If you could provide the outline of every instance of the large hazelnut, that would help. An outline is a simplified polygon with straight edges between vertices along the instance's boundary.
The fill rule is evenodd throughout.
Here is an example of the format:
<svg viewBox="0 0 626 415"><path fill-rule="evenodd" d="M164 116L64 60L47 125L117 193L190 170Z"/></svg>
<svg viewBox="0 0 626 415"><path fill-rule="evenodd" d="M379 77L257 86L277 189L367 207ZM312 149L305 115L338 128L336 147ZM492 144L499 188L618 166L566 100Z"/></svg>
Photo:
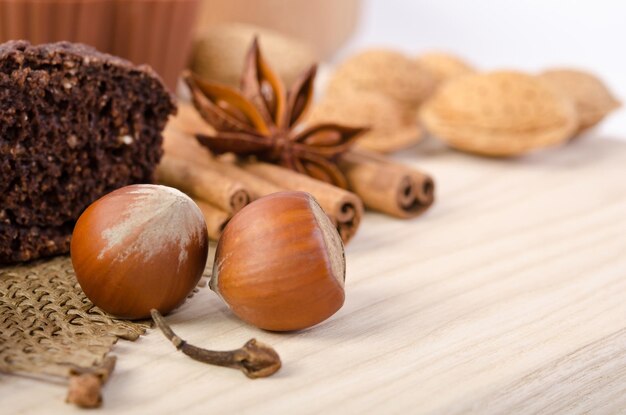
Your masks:
<svg viewBox="0 0 626 415"><path fill-rule="evenodd" d="M208 252L208 239L206 227L201 211L190 198L176 189L157 185L132 185L117 190L99 199L86 209L76 224L71 241L71 258L79 284L89 299L97 306L116 317L132 319L147 318L153 308L165 314L180 305L197 284L205 268Z"/></svg>
<svg viewBox="0 0 626 415"><path fill-rule="evenodd" d="M218 243L212 277L210 285L224 300L238 317L251 324L267 330L284 331L303 329L324 321L332 315L344 304L345 257L341 239L332 223L312 196L303 192L278 192L257 200L244 208L233 217L226 227Z"/></svg>

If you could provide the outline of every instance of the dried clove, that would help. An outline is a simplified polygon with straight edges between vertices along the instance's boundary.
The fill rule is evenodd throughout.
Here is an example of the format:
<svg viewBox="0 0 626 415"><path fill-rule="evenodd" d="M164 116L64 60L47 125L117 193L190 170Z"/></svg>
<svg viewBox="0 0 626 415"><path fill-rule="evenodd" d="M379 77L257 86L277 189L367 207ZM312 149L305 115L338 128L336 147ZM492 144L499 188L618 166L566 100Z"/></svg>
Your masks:
<svg viewBox="0 0 626 415"><path fill-rule="evenodd" d="M96 408L100 406L102 402L101 390L102 386L102 380L98 375L91 373L84 373L82 374L72 375L69 380L68 391L66 402L74 404L82 408Z"/></svg>
<svg viewBox="0 0 626 415"><path fill-rule="evenodd" d="M82 408L96 408L101 406L102 402L102 396L101 389L108 379L115 366L116 360L114 356L107 356L100 366L91 368L73 367L70 371L70 375L66 400L67 403L74 404Z"/></svg>
<svg viewBox="0 0 626 415"><path fill-rule="evenodd" d="M253 339L249 340L244 346L238 349L230 351L214 351L208 350L191 345L176 335L160 313L155 309L151 309L151 315L156 325L162 332L169 341L179 350L193 359L204 363L237 369L241 370L247 377L252 378L269 377L281 368L281 361L279 356L273 348Z"/></svg>

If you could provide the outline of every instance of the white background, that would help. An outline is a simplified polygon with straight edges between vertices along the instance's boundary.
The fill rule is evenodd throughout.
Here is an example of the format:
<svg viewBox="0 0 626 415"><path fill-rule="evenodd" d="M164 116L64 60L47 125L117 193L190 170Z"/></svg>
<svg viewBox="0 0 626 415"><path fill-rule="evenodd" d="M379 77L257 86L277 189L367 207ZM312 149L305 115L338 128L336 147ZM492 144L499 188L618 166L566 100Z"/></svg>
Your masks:
<svg viewBox="0 0 626 415"><path fill-rule="evenodd" d="M626 1L612 0L517 0L476 0L472 1L432 0L364 0L360 24L354 36L337 56L337 62L357 50L371 46L384 46L396 48L412 54L431 49L439 49L457 53L481 69L510 68L537 71L549 66L571 66L589 69L602 77L622 102L626 101ZM609 117L597 130L598 134L626 139L626 110L622 108Z"/></svg>

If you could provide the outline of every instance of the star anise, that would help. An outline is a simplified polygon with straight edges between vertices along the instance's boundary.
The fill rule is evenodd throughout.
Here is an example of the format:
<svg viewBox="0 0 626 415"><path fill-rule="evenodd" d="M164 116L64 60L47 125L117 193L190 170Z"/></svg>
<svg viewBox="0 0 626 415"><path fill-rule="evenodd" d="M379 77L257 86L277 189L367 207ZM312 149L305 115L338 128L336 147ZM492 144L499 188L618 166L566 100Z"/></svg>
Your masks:
<svg viewBox="0 0 626 415"><path fill-rule="evenodd" d="M311 103L316 69L315 64L302 74L287 92L281 81L262 57L256 37L246 56L240 91L203 79L192 73L185 73L185 80L190 87L194 105L201 115L216 131L213 135L196 134L198 141L216 154L231 152L241 156L253 155L262 160L272 162L343 188L347 188L347 181L335 163L336 158L349 149L357 137L367 129L342 126L330 122L304 128L298 124Z"/></svg>

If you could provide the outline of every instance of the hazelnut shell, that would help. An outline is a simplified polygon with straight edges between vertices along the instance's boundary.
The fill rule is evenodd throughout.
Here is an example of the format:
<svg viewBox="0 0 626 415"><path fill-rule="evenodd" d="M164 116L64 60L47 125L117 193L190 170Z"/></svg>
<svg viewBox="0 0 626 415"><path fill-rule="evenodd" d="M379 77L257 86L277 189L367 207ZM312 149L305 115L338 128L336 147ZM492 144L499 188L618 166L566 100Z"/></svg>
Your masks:
<svg viewBox="0 0 626 415"><path fill-rule="evenodd" d="M311 195L301 192L279 192L257 200L238 212L227 225L218 243L211 284L211 288L219 294L237 316L248 323L267 330L284 331L303 329L319 323L331 316L344 304L345 259L341 239L331 222Z"/></svg>
<svg viewBox="0 0 626 415"><path fill-rule="evenodd" d="M103 310L119 318L134 319L150 317L150 310L154 308L165 314L180 305L197 284L204 270L208 254L208 236L202 213L191 199L177 190L165 186L151 185L132 185L117 190L101 198L88 207L78 220L73 233L71 244L71 257L78 282L89 299Z"/></svg>

